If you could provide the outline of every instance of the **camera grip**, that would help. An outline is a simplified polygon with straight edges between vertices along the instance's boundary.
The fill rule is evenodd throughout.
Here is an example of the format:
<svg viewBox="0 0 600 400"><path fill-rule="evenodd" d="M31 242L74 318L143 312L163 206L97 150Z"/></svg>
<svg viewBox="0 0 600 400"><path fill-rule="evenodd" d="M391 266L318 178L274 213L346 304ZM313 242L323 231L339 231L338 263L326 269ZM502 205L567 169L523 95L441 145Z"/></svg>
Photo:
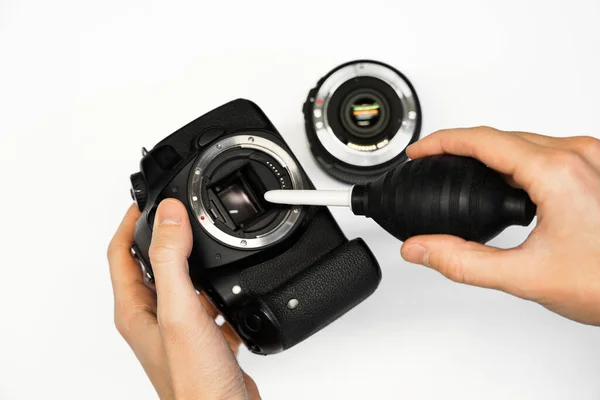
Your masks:
<svg viewBox="0 0 600 400"><path fill-rule="evenodd" d="M355 239L341 245L322 257L309 268L304 270L273 291L261 297L260 306L263 318L269 316L271 328L278 335L283 351L297 344L334 321L373 293L381 281L381 271L375 258L362 239Z"/></svg>

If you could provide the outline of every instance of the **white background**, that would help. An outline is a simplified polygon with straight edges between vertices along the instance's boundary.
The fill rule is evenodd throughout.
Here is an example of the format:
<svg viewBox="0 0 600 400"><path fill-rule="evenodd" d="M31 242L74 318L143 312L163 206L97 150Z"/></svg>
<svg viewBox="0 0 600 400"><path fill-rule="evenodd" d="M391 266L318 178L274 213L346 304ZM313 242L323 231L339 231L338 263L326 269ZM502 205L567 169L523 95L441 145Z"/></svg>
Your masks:
<svg viewBox="0 0 600 400"><path fill-rule="evenodd" d="M409 76L420 97L424 113L423 136L439 128L486 124L505 129L527 130L557 136L581 134L599 135L597 121L600 87L600 4L597 0L579 1L348 1L259 2L99 1L32 1L0 0L0 312L0 399L151 399L156 397L139 364L113 326L111 290L105 248L130 201L128 176L137 170L142 145L150 147L177 128L226 101L243 96L258 103L282 133L319 188L342 186L325 175L311 158L304 133L301 106L308 91L320 77L338 64L357 58L374 58L391 64ZM453 284L433 271L401 261L398 243L373 223L342 210L332 210L348 237L363 236L379 258L384 276L378 292L348 314L297 347L277 356L261 357L243 351L239 362L256 380L265 399L600 399L600 331L561 318L536 305L495 292ZM511 228L491 243L503 247L518 245L527 235L528 229Z"/></svg>

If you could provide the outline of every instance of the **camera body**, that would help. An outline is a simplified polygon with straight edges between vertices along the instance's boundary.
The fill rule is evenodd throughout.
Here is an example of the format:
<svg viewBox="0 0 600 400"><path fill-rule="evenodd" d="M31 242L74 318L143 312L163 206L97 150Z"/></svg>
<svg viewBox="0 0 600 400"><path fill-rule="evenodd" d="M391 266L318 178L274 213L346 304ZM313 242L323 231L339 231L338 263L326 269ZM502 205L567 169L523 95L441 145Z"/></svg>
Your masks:
<svg viewBox="0 0 600 400"><path fill-rule="evenodd" d="M204 115L173 133L144 154L140 164L140 171L131 176L132 195L142 213L136 225L132 252L139 262L148 281L153 283L153 273L148 254L156 209L164 198L177 198L188 208L194 240L189 262L190 276L196 289L206 294L252 352L266 355L280 352L297 344L335 320L361 302L375 291L381 279L379 264L361 238L348 241L326 207L272 205L263 200L264 192L273 189L313 189L312 184L284 140L260 108L248 100L239 99L228 103Z"/></svg>

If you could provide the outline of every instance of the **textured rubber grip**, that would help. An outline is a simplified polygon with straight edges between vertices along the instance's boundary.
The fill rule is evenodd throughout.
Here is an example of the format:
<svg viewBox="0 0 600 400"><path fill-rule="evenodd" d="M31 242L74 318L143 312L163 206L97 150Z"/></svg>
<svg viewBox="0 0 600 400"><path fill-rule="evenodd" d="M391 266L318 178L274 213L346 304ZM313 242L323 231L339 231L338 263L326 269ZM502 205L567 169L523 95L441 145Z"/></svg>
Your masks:
<svg viewBox="0 0 600 400"><path fill-rule="evenodd" d="M381 280L381 271L375 258L362 239L355 239L340 246L317 261L312 267L305 270L274 291L263 296L261 300L263 309L271 315L285 350L293 346L326 326L360 303L375 291Z"/></svg>
<svg viewBox="0 0 600 400"><path fill-rule="evenodd" d="M475 159L450 155L436 155L410 161L395 169L388 172L373 182L364 186L356 186L353 192L353 212L371 217L392 235L403 241L413 236L425 234L447 234L482 243L487 242L511 225L529 226L535 215L536 208L525 191L511 187L506 182L501 175Z"/></svg>

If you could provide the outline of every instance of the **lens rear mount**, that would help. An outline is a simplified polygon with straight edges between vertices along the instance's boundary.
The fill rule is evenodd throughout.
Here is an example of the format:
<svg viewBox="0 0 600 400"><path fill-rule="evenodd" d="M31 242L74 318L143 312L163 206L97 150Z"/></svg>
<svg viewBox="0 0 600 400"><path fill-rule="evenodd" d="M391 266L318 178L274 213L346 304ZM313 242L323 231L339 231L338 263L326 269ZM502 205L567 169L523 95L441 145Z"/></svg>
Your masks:
<svg viewBox="0 0 600 400"><path fill-rule="evenodd" d="M338 66L321 79L315 88L310 91L304 106L305 126L312 153L325 171L339 180L349 183L364 183L374 179L388 170L406 161L405 148L419 138L422 119L420 105L414 88L405 76L387 64L370 60L357 60Z"/></svg>

